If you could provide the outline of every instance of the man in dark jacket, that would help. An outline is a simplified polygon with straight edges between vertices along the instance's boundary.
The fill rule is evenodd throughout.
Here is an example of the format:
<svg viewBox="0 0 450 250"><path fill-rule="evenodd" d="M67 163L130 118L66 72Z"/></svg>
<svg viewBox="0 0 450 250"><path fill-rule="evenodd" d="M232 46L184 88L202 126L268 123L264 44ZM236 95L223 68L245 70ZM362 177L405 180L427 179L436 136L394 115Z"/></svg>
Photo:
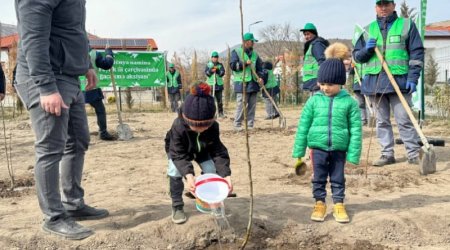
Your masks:
<svg viewBox="0 0 450 250"><path fill-rule="evenodd" d="M181 75L179 73L175 68L175 64L171 63L169 65L169 70L166 75L167 85L167 90L169 95L169 99L171 104L171 108L172 112L176 112L178 108L180 99L181 99L181 94L180 92L182 89Z"/></svg>
<svg viewBox="0 0 450 250"><path fill-rule="evenodd" d="M304 33L303 34L306 41L304 48L304 61L302 70L303 80L303 89L314 93L320 90L319 86L317 84L317 76L319 68L322 62L326 59L324 54L325 50L329 45L329 42L321 37L318 36L317 30L314 24L310 23L306 23L303 29L299 30Z"/></svg>
<svg viewBox="0 0 450 250"><path fill-rule="evenodd" d="M207 81L206 81L209 85L214 87L213 95L216 99L218 108L218 113L219 117L224 117L223 109L222 94L224 88L223 84L223 80L222 78L225 74L225 69L222 63L219 62L219 56L218 52L214 51L211 55L211 61L206 65L205 70L205 74L207 77Z"/></svg>
<svg viewBox="0 0 450 250"><path fill-rule="evenodd" d="M259 84L263 84L262 78L260 78L260 82L258 84L256 76L252 72L252 68L254 69L259 77L263 77L262 66L262 61L257 53L253 50L254 42L257 42L252 33L247 33L243 35L244 47L240 47L232 51L231 54L230 66L233 72L234 86L234 91L236 94L236 98L237 106L235 115L234 126L235 130L238 131L242 130L242 122L244 118L243 108L243 82L245 82L246 88L247 111L248 125L249 128L253 128L254 124L256 104L257 100L257 93L259 92L260 88ZM245 73L243 72L244 64L246 65ZM244 59L241 58L243 53L244 50ZM245 74L245 79L243 78Z"/></svg>
<svg viewBox="0 0 450 250"><path fill-rule="evenodd" d="M85 89L90 90L96 86L96 78L94 69L89 69L88 46L88 40L85 28L85 0L79 0L16 0L15 3L19 32L18 63L16 77L16 89L25 107L29 110L32 126L36 136L35 149L36 153L35 174L37 195L40 207L44 215L43 230L68 239L78 240L91 236L93 231L78 224L74 220L103 218L108 215L108 211L103 209L97 209L84 204L84 191L81 184L85 153L89 144L89 132L83 94L80 90L79 75L86 75L88 83Z"/></svg>
<svg viewBox="0 0 450 250"><path fill-rule="evenodd" d="M172 201L172 221L177 224L184 223L187 219L183 209L184 205L182 194L184 187L182 177L186 178L188 188L192 193L195 187L194 168L191 162L196 161L202 169L202 173L216 173L225 179L231 187L231 180L230 159L227 149L220 140L219 131L219 125L215 120L215 114L216 110L214 102L214 98L210 95L211 91L210 87L205 83L201 83L192 87L189 95L187 96L179 115L174 121L171 129L167 132L165 140L165 150L169 160L167 173L170 183L170 193Z"/></svg>
<svg viewBox="0 0 450 250"><path fill-rule="evenodd" d="M377 19L366 27L366 33L361 34L356 43L353 55L357 62L364 63L364 77L361 93L370 96L370 100L375 106L377 121L377 136L381 145L381 157L372 164L376 166L382 166L395 163L394 150L394 136L390 119L390 113L391 107L398 125L400 136L404 143L406 148L409 164L418 164L420 147L417 133L399 98L394 89L375 52L376 45L384 56L389 68L406 99L410 101L412 93L416 91L416 86L423 66L424 56L424 49L422 41L414 22L406 18L400 18L395 11L396 6L393 0L376 0Z"/></svg>
<svg viewBox="0 0 450 250"><path fill-rule="evenodd" d="M2 67L0 64L0 101L4 101L3 100L5 96L5 90L6 84L4 72Z"/></svg>
<svg viewBox="0 0 450 250"><path fill-rule="evenodd" d="M117 139L107 131L107 119L105 106L103 102L104 96L101 88L96 88L91 90L84 92L85 102L89 104L94 108L97 119L97 124L99 128L99 137L101 140L105 140L109 141ZM104 56L99 52L95 50L91 50L89 54L90 56L91 62L98 75L98 68L105 70L110 70L114 63L114 53L110 48L106 48Z"/></svg>

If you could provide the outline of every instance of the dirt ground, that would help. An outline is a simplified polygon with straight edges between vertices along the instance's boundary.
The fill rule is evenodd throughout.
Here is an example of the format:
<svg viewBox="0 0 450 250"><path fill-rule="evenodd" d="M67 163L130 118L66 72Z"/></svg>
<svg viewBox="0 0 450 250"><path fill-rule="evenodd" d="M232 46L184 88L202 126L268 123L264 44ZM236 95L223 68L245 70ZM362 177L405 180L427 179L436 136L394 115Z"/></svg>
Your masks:
<svg viewBox="0 0 450 250"><path fill-rule="evenodd" d="M185 198L188 221L183 225L174 225L170 219L171 210L166 173L166 158L163 148L163 139L174 118L174 113L145 113L125 114L125 122L133 128L135 138L127 142L121 141L108 142L102 141L92 132L90 149L87 153L83 181L86 203L96 207L107 208L111 215L103 220L81 222L96 231L96 235L81 241L67 241L41 231L42 217L36 198L32 175L34 162L33 145L34 138L26 115L6 124L12 136L12 157L20 187L14 193L4 189L8 185L3 138L0 144L0 190L0 249L236 249L242 242L247 224L249 200L249 184L243 133L237 133L232 130L231 109L228 118L220 120L223 141L231 155L234 189L238 197L225 200L226 214L234 233L220 234L211 215L201 214L195 210L193 201ZM419 175L417 166L407 165L404 146L396 145L397 164L382 168L368 167L368 179L364 174L371 130L365 126L362 163L360 167L347 167L347 178L346 203L351 220L350 224L337 224L331 214L331 199L327 199L329 215L324 223L316 223L309 220L313 203L309 173L303 177L295 176L291 152L300 111L293 108L284 110L287 119L288 131L277 130L277 121L272 122L263 120L265 115L262 106L257 109L256 129L250 132L251 156L255 197L253 233L247 249L450 249L450 153L448 148L435 148L438 158L437 173L429 176ZM450 140L450 131L441 122L431 122L425 128L425 133L429 136L444 138L448 144ZM379 156L379 145L374 137L369 156L369 162ZM110 112L109 125L112 130L117 126L117 117ZM96 131L95 116L89 115L90 131Z"/></svg>

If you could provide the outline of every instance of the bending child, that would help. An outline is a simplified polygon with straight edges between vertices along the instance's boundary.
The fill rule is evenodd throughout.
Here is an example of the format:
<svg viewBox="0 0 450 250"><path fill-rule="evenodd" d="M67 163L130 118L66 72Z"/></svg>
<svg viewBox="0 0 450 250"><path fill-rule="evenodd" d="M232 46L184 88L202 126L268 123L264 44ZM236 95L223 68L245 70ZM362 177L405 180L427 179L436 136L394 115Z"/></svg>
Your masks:
<svg viewBox="0 0 450 250"><path fill-rule="evenodd" d="M330 177L333 203L334 203L333 216L337 222L346 223L350 221L344 205L345 189L344 167L347 161L355 165L359 164L362 144L362 127L359 107L357 101L349 95L347 91L340 88L346 83L346 71L342 60L348 57L349 53L348 49L343 43L335 43L325 50L327 59L322 63L318 73L318 81L321 91L309 98L304 107L299 122L293 150L293 157L298 158L297 165L302 165L302 159L305 155L306 146L310 148L313 171L313 196L316 201L311 217L312 221L324 221L326 216L326 206L325 202L327 178Z"/></svg>
<svg viewBox="0 0 450 250"><path fill-rule="evenodd" d="M214 98L210 95L211 87L205 83L200 83L191 87L190 94L186 98L177 118L175 119L171 128L168 132L165 139L165 149L169 159L167 175L168 174L170 181L170 191L172 202L172 221L177 224L184 223L187 219L183 209L184 205L182 194L184 189L183 176L186 180L188 190L194 193L195 187L194 169L191 161L196 161L200 166L203 173L214 173L224 177L230 186L232 187L231 181L230 158L226 147L222 144L219 134L219 125L215 119L216 108L215 107Z"/></svg>

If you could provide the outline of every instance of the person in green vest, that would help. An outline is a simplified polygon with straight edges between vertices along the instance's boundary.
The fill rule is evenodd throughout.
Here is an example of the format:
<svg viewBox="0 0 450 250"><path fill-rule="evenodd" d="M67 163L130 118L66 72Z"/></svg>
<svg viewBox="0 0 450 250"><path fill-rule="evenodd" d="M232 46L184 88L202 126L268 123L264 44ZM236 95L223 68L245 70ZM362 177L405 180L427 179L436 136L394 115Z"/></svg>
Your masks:
<svg viewBox="0 0 450 250"><path fill-rule="evenodd" d="M262 75L263 77L262 66L262 61L257 53L253 50L254 43L257 42L252 33L247 33L243 35L244 47L240 47L233 50L231 53L230 67L233 71L234 91L236 94L236 100L237 104L234 123L234 128L237 132L242 130L242 122L244 118L243 93L243 82L245 82L246 88L247 112L247 125L251 130L254 125L256 104L257 100L257 95L260 90L260 84L263 84ZM256 73L260 78L258 83L256 76L252 72L252 67ZM244 63L246 68L244 74ZM244 59L242 57L244 53Z"/></svg>
<svg viewBox="0 0 450 250"><path fill-rule="evenodd" d="M207 78L206 82L211 86L214 86L214 95L217 103L218 109L218 117L224 117L222 95L224 87L223 86L223 77L225 73L225 69L222 63L219 62L219 56L218 52L214 51L211 55L211 61L208 62L205 68L205 73Z"/></svg>
<svg viewBox="0 0 450 250"><path fill-rule="evenodd" d="M355 97L358 102L361 113L361 117L363 126L366 126L368 123L368 116L365 96L361 93L361 91L360 80L362 83L363 75L363 65L357 63L353 64L352 62L352 66L350 70L349 75L353 75L353 91L355 95ZM360 77L359 82L358 80L358 76Z"/></svg>
<svg viewBox="0 0 450 250"><path fill-rule="evenodd" d="M317 83L317 76L319 67L325 59L324 50L329 46L329 42L323 38L318 36L318 32L317 29L313 23L306 23L303 29L299 30L304 33L303 34L306 41L304 47L304 59L302 71L303 79L303 90L309 91L313 94L320 89Z"/></svg>
<svg viewBox="0 0 450 250"><path fill-rule="evenodd" d="M90 104L94 108L97 119L97 124L99 128L99 137L101 140L105 140L109 141L117 139L107 131L107 119L105 106L103 102L104 96L101 88L96 88L85 92L84 91L85 103ZM98 75L98 68L105 70L110 70L114 63L114 53L110 48L106 48L104 56L96 50L91 49L89 54L91 61L91 63L97 75Z"/></svg>
<svg viewBox="0 0 450 250"><path fill-rule="evenodd" d="M173 112L177 112L179 106L179 102L181 99L181 94L180 92L182 88L181 76L179 72L175 69L175 65L172 63L169 64L169 69L166 75L167 85L167 89L171 106L172 113Z"/></svg>
<svg viewBox="0 0 450 250"><path fill-rule="evenodd" d="M273 72L273 64L268 61L263 63L263 79L265 84L264 84L267 91L274 101L276 101L277 97L277 96L280 92L279 84ZM280 116L279 114L273 105L266 93L263 90L262 95L263 99L264 97L265 106L267 117L266 115L265 120L269 120L277 118Z"/></svg>
<svg viewBox="0 0 450 250"><path fill-rule="evenodd" d="M361 93L370 97L370 102L375 104L375 109L377 120L377 135L381 148L381 157L371 164L378 167L396 163L394 155L394 135L390 118L392 109L399 131L400 136L405 146L409 164L419 164L419 153L421 148L418 142L419 137L406 111L403 106L379 60L375 53L376 46L384 56L389 68L406 100L411 101L412 95L415 91L424 63L424 47L419 33L414 23L408 18L398 17L395 9L396 5L393 0L376 0L375 10L377 15L376 19L365 28L366 32L362 32L357 39L353 55L357 63L364 63L364 76Z"/></svg>
<svg viewBox="0 0 450 250"><path fill-rule="evenodd" d="M310 153L313 171L312 184L314 198L316 202L310 219L319 222L323 222L327 215L326 197L327 193L326 188L328 180L331 184L332 198L334 204L333 215L336 221L340 223L346 223L350 221L344 204L345 194L345 177L344 170L347 161L358 166L360 160L362 145L362 130L360 113L357 101L342 87L346 82L346 71L343 61L343 55L347 57L348 50L347 46L341 43L335 43L326 49L327 59L322 64L318 72L318 81L322 90L310 97L303 108L296 133L292 156L298 160L295 167L304 166L302 158L306 152L306 147L310 148Z"/></svg>

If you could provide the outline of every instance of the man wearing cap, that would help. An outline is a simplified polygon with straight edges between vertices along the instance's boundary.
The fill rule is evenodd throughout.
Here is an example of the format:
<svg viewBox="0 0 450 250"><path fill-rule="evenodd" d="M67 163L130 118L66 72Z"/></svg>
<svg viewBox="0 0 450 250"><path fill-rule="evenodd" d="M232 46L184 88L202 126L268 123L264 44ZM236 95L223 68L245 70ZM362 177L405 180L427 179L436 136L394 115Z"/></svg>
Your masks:
<svg viewBox="0 0 450 250"><path fill-rule="evenodd" d="M210 86L214 86L214 91L213 93L215 97L217 102L218 112L219 117L224 117L223 109L222 94L224 88L223 85L223 81L222 77L223 77L225 73L225 69L223 65L223 64L218 61L219 57L219 56L218 52L214 51L211 55L211 61L209 61L205 68L205 73L207 77L207 81L206 81Z"/></svg>
<svg viewBox="0 0 450 250"><path fill-rule="evenodd" d="M261 80L258 84L256 76L252 72L252 68L255 70L259 77L263 77L262 66L262 61L258 55L253 49L254 43L257 42L252 33L247 33L243 35L244 47L240 47L233 50L231 54L230 66L233 72L234 86L234 90L236 94L237 107L235 116L234 125L235 130L239 131L242 130L242 122L244 117L243 106L243 82L245 82L246 88L247 112L248 127L253 128L254 124L256 104L257 100L257 93L259 92L260 88L259 84L263 84L262 78L258 78ZM245 63L245 73L243 70Z"/></svg>
<svg viewBox="0 0 450 250"><path fill-rule="evenodd" d="M375 53L376 45L383 55L391 71L405 98L410 102L412 93L416 91L416 87L424 61L424 49L422 41L414 22L407 18L399 18L395 10L396 5L393 0L376 0L375 10L378 18L365 28L366 32L360 35L356 43L353 54L356 61L364 64L364 76L361 93L370 97L371 103L374 103L377 117L377 135L381 148L381 157L373 162L373 166L382 166L395 163L394 150L394 136L390 119L390 109L392 108L399 130L399 134L405 145L409 164L418 164L420 147L418 143L418 135L401 102L379 60Z"/></svg>
<svg viewBox="0 0 450 250"><path fill-rule="evenodd" d="M171 105L171 108L172 112L176 112L178 108L178 102L180 101L181 97L180 92L182 88L181 76L180 76L179 72L175 69L175 65L171 62L169 65L169 70L166 75L167 83L167 88Z"/></svg>
<svg viewBox="0 0 450 250"><path fill-rule="evenodd" d="M320 90L319 86L317 84L317 76L320 64L326 59L324 54L325 50L329 45L329 42L323 38L318 36L317 29L313 23L306 23L303 29L299 30L304 33L303 34L306 41L304 47L304 60L302 72L303 78L303 89L314 93Z"/></svg>

